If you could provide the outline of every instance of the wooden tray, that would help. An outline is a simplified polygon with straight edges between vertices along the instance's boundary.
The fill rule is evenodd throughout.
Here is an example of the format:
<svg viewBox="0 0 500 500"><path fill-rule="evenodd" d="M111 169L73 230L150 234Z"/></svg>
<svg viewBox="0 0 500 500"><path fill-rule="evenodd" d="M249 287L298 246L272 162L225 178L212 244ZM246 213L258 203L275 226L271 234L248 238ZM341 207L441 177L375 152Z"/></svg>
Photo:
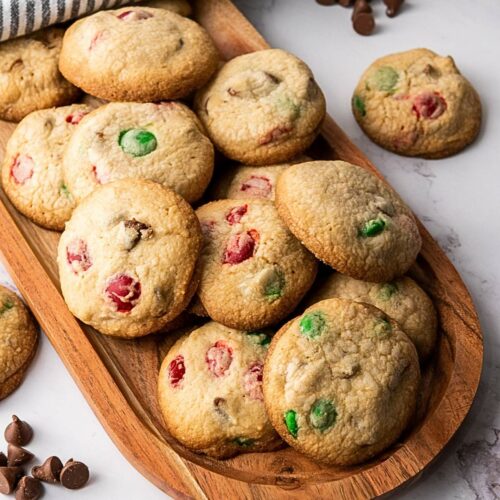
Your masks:
<svg viewBox="0 0 500 500"><path fill-rule="evenodd" d="M124 341L105 337L78 323L68 310L60 294L55 259L58 234L37 227L13 209L4 194L0 191L0 252L8 269L51 342L104 427L122 453L142 474L164 491L177 498L189 497L219 499L339 498L348 499L371 498L388 492L417 476L439 453L457 430L471 406L480 377L483 351L480 327L472 301L460 277L443 252L422 225L423 249L411 273L432 297L438 311L441 331L436 359L424 370L428 391L420 406L422 418L395 446L373 461L358 467L339 468L317 465L289 448L277 452L241 455L224 462L193 454L174 441L163 427L156 399L156 386L159 363L169 337L158 335L135 341ZM196 6L196 18L210 33L225 58L268 47L264 40L228 0L200 0ZM351 142L332 119L327 117L321 136L309 153L316 158L342 159L365 167L380 175L375 168ZM2 152L14 125L0 122L0 145Z"/></svg>

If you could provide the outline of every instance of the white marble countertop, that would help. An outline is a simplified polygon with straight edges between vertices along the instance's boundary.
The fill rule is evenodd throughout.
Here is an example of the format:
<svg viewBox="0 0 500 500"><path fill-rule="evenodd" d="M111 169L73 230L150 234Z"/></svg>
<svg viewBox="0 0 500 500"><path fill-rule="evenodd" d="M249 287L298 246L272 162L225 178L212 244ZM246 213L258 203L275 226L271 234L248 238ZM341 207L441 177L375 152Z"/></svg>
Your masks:
<svg viewBox="0 0 500 500"><path fill-rule="evenodd" d="M378 27L376 34L367 38L356 35L349 24L350 11L339 6L323 7L310 0L240 0L236 2L273 46L282 47L302 57L312 68L327 97L329 112L353 140L374 162L413 209L452 259L470 290L479 311L485 342L485 363L480 389L471 413L453 441L416 484L405 488L395 495L406 499L494 499L500 497L500 163L499 157L500 137L500 2L496 0L458 0L438 2L434 0L408 0L397 19L385 18L381 0L373 1ZM440 53L453 55L462 72L472 81L482 97L484 108L483 130L477 142L461 154L445 160L431 161L398 157L370 143L357 126L350 112L350 96L359 76L372 60L381 55L415 47L428 47ZM105 433L45 337L24 385L0 404L0 429L14 411L35 427L35 438L30 446L40 460L51 454L80 459L88 463L92 471L92 480L88 487L79 491L69 492L57 487L47 486L47 498L152 500L166 497L126 462ZM10 280L0 265L0 282Z"/></svg>

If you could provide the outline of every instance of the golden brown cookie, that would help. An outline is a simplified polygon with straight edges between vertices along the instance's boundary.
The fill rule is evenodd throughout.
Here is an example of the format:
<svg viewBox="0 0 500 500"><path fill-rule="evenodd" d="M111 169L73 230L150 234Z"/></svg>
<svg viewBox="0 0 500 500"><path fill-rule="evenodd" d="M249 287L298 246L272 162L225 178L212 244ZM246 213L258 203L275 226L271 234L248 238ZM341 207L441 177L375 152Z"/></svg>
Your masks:
<svg viewBox="0 0 500 500"><path fill-rule="evenodd" d="M475 139L480 129L482 111L479 96L468 80L461 74L450 56L443 57L427 49L415 49L386 56L376 60L363 74L354 92L352 103L354 116L365 133L375 142L384 148L403 155L430 158L439 158L449 156L463 149Z"/></svg>
<svg viewBox="0 0 500 500"><path fill-rule="evenodd" d="M267 49L239 56L227 62L208 84L196 94L195 110L205 126L212 141L226 156L241 163L260 165L285 162L304 152L317 136L325 114L325 99L313 76L311 71L305 63L291 54L279 49Z"/></svg>
<svg viewBox="0 0 500 500"><path fill-rule="evenodd" d="M167 10L136 6L131 6L116 10L101 11L77 21L68 29L64 37L59 66L66 78L92 95L112 101L129 101L148 102L182 98L206 83L218 65L218 54L210 38L204 29L193 21Z"/></svg>

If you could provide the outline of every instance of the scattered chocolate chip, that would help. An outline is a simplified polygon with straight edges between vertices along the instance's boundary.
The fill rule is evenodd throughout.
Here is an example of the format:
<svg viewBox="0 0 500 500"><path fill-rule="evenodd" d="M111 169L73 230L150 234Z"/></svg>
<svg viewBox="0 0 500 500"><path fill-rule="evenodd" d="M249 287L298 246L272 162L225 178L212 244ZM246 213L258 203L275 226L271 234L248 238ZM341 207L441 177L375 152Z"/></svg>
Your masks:
<svg viewBox="0 0 500 500"><path fill-rule="evenodd" d="M81 488L88 482L89 478L89 470L87 466L82 462L74 461L71 458L64 466L61 471L60 476L60 481L63 486L69 489L77 489Z"/></svg>
<svg viewBox="0 0 500 500"><path fill-rule="evenodd" d="M145 240L151 238L153 234L153 231L150 225L136 220L135 218L130 220L125 220L124 223L125 232L124 243L127 250L131 250L137 245L140 240Z"/></svg>
<svg viewBox="0 0 500 500"><path fill-rule="evenodd" d="M352 23L353 21L353 27L356 32L361 35L366 36L370 35L373 31L375 26L374 18L372 13L362 12L353 18Z"/></svg>
<svg viewBox="0 0 500 500"><path fill-rule="evenodd" d="M21 467L0 467L0 493L5 494L9 494L13 492L16 486L18 480L23 476L24 472Z"/></svg>
<svg viewBox="0 0 500 500"><path fill-rule="evenodd" d="M348 7L352 5L354 1L355 0L338 0L338 2L341 6L346 7Z"/></svg>
<svg viewBox="0 0 500 500"><path fill-rule="evenodd" d="M30 476L23 476L20 480L15 491L15 496L16 500L36 500L40 498L43 492L43 486L39 480Z"/></svg>
<svg viewBox="0 0 500 500"><path fill-rule="evenodd" d="M356 0L356 1L354 5L352 16L352 20L353 19L358 15L361 13L366 13L370 14L372 13L372 9L368 2L365 0Z"/></svg>
<svg viewBox="0 0 500 500"><path fill-rule="evenodd" d="M321 5L326 6L334 5L336 2L336 0L316 0L317 3Z"/></svg>
<svg viewBox="0 0 500 500"><path fill-rule="evenodd" d="M28 462L33 458L33 454L27 450L17 445L9 444L8 447L8 454L7 452L8 460L8 467L18 466L22 465Z"/></svg>
<svg viewBox="0 0 500 500"><path fill-rule="evenodd" d="M6 455L2 452L0 452L0 467L4 467L7 466L7 459Z"/></svg>
<svg viewBox="0 0 500 500"><path fill-rule="evenodd" d="M404 0L384 0L384 4L387 6L386 13L387 17L392 17L396 16Z"/></svg>
<svg viewBox="0 0 500 500"><path fill-rule="evenodd" d="M52 456L47 458L42 465L33 467L31 472L33 477L42 481L50 483L55 483L59 482L60 478L60 474L63 467L61 460L56 456Z"/></svg>
<svg viewBox="0 0 500 500"><path fill-rule="evenodd" d="M4 434L5 440L9 443L20 446L23 446L29 443L33 435L32 427L26 422L20 420L17 416L13 415L12 417L12 421L5 430Z"/></svg>

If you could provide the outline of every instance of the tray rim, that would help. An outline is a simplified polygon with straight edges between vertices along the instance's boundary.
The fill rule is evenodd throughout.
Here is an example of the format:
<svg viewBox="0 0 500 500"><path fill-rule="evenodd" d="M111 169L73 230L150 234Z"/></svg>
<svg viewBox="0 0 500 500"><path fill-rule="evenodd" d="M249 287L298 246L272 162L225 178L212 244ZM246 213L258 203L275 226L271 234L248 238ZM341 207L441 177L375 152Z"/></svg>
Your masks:
<svg viewBox="0 0 500 500"><path fill-rule="evenodd" d="M147 478L165 492L178 498L193 496L207 498L202 485L210 479L220 482L219 488L229 492L237 489L238 480L205 468L180 456L138 417L75 318L69 312L56 286L48 275L33 249L33 242L28 242L1 199L0 202L0 254L11 276L30 306L55 349L105 429L125 457ZM388 492L417 476L435 459L460 427L472 404L480 379L483 356L482 337L476 310L465 285L453 265L424 227L420 225L424 241L431 241L433 248L422 250L437 252L435 257L445 261L454 286L465 292L464 300L468 302L466 310L459 311L463 321L472 332L468 347L459 343L453 346L455 361L446 390L433 413L422 427L388 458L370 468L336 480L302 484L297 493L323 495L337 493L343 498L366 498ZM229 0L199 0L195 8L198 15L207 14L208 9L212 9L209 22L213 21L216 13L240 17L239 24L248 38L248 47L254 50L268 47L263 38ZM453 426L433 447L417 453L414 446L416 441L423 437L426 443L428 423L450 415L451 410L455 419ZM359 154L358 163L381 175L363 154L356 148L329 115L322 129L322 136L331 146L330 135L338 137L337 141ZM444 404L445 396L451 386L461 382L468 377L468 393L449 407ZM266 498L293 491L277 485L246 483L252 485L250 490ZM92 385L83 375L82 367L93 365ZM480 354L479 364L471 368L469 359ZM154 459L158 455L167 458L160 464ZM119 423L125 415L127 420L127 426ZM336 147L336 152L342 156L342 148ZM99 398L90 393L98 389ZM51 298L49 308L45 300ZM147 441L149 450L143 449ZM380 484L380 478L384 478L384 484Z"/></svg>

